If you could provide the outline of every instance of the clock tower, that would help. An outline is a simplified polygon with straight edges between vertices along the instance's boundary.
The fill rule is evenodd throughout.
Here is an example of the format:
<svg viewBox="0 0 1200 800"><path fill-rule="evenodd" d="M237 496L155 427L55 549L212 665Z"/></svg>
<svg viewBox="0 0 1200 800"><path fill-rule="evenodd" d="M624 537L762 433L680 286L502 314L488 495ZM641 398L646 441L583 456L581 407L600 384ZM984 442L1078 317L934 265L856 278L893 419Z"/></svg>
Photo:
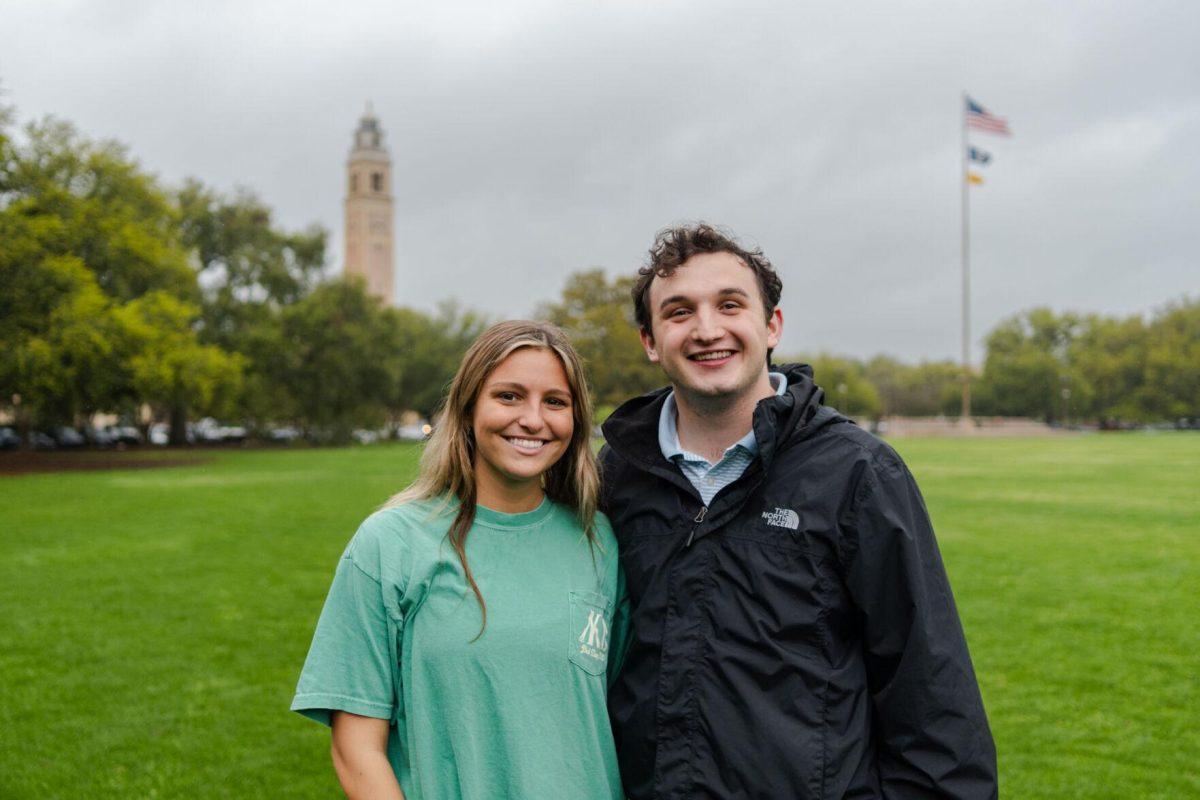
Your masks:
<svg viewBox="0 0 1200 800"><path fill-rule="evenodd" d="M394 304L394 271L393 202L391 192L391 164L389 155L382 141L383 133L369 103L354 135L354 143L347 162L347 192L345 202L345 250L344 273L346 277L357 276L364 278L368 292L388 305Z"/></svg>

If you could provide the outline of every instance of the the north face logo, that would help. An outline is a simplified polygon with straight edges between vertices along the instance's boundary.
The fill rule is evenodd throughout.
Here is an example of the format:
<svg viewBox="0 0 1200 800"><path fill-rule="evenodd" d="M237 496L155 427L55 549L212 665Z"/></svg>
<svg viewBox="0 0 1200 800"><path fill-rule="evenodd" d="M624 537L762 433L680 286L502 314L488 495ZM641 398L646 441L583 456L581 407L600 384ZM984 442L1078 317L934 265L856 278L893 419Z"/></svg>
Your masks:
<svg viewBox="0 0 1200 800"><path fill-rule="evenodd" d="M800 523L799 515L796 511L777 507L773 512L766 511L762 512L762 518L770 525L777 527L785 528L793 531L798 530Z"/></svg>

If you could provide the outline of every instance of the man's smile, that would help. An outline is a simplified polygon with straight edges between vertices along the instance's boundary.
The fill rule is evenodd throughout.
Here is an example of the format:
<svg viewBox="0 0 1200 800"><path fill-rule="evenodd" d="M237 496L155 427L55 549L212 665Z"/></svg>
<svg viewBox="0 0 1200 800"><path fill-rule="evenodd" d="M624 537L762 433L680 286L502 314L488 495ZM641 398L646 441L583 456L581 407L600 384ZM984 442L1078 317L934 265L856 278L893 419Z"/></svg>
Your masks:
<svg viewBox="0 0 1200 800"><path fill-rule="evenodd" d="M695 354L689 355L688 358L694 361L713 361L725 359L732 357L735 351L731 350L717 350L715 351L707 351Z"/></svg>

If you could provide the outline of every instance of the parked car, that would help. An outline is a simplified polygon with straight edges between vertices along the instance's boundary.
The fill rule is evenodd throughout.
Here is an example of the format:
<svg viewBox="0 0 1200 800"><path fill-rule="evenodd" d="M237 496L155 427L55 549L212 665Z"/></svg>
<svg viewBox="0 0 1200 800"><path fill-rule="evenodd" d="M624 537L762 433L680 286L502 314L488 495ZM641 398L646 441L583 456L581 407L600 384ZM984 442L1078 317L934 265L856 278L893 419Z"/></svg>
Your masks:
<svg viewBox="0 0 1200 800"><path fill-rule="evenodd" d="M21 442L19 434L13 429L9 427L0 427L0 450L9 450L18 448Z"/></svg>
<svg viewBox="0 0 1200 800"><path fill-rule="evenodd" d="M404 441L422 441L427 439L432 430L431 426L426 422L401 426L397 429L396 434L397 439Z"/></svg>
<svg viewBox="0 0 1200 800"><path fill-rule="evenodd" d="M236 430L221 424L212 418L206 417L196 422L193 427L194 435L197 441L208 443L219 443L231 439L231 431ZM244 438L244 429L235 429L242 431L242 438Z"/></svg>
<svg viewBox="0 0 1200 800"><path fill-rule="evenodd" d="M357 429L352 432L351 436L357 443L365 445L376 443L381 438L379 432L371 430Z"/></svg>
<svg viewBox="0 0 1200 800"><path fill-rule="evenodd" d="M220 424L214 418L206 417L189 426L189 433L193 436L195 441L206 443L239 442L244 441L247 435L246 429L241 426L228 426Z"/></svg>
<svg viewBox="0 0 1200 800"><path fill-rule="evenodd" d="M31 445L34 450L41 451L50 451L58 449L57 441L48 433L41 431L32 431L29 435Z"/></svg>
<svg viewBox="0 0 1200 800"><path fill-rule="evenodd" d="M115 443L129 445L139 445L143 443L144 439L141 433L135 426L129 425L115 425L108 428L109 433Z"/></svg>
<svg viewBox="0 0 1200 800"><path fill-rule="evenodd" d="M205 417L193 423L188 424L189 435L197 442L204 443L214 443L220 441L219 425L213 418Z"/></svg>
<svg viewBox="0 0 1200 800"><path fill-rule="evenodd" d="M169 444L169 428L166 424L160 423L155 423L148 428L148 439L151 444L158 446L164 446Z"/></svg>
<svg viewBox="0 0 1200 800"><path fill-rule="evenodd" d="M290 426L283 426L270 429L268 432L268 439L273 442L282 443L289 443L299 438L301 434L297 428Z"/></svg>
<svg viewBox="0 0 1200 800"><path fill-rule="evenodd" d="M117 435L108 427L95 428L87 425L83 430L84 437L88 444L95 448L102 449L111 447L117 443Z"/></svg>
<svg viewBox="0 0 1200 800"><path fill-rule="evenodd" d="M54 439L57 445L62 448L80 448L86 446L87 443L85 437L77 430L68 426L61 426L53 429L49 433Z"/></svg>
<svg viewBox="0 0 1200 800"><path fill-rule="evenodd" d="M167 423L154 423L148 427L146 440L151 444L158 446L166 446L170 444L170 425ZM185 428L184 435L184 441L188 444L193 444L196 440L192 427L189 423Z"/></svg>

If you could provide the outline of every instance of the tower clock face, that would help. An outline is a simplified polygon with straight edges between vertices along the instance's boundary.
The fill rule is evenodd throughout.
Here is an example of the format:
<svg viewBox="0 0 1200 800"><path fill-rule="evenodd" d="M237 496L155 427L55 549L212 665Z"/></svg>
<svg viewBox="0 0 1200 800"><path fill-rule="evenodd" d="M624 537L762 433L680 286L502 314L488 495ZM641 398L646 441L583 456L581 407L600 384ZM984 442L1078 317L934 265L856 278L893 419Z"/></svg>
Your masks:
<svg viewBox="0 0 1200 800"><path fill-rule="evenodd" d="M369 225L369 232L373 234L386 234L388 231L388 223L386 217L382 215L375 214L370 216Z"/></svg>

